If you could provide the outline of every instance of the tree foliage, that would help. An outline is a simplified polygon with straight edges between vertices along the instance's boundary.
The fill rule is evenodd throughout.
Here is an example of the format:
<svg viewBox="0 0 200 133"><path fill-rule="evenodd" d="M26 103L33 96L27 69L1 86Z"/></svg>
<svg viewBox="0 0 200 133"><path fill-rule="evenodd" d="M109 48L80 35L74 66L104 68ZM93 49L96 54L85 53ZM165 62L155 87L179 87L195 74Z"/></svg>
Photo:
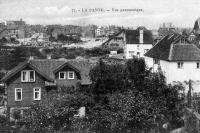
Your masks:
<svg viewBox="0 0 200 133"><path fill-rule="evenodd" d="M87 98L83 93L78 93L81 92L76 90L72 87L62 87L60 91L56 90L52 90L42 96L43 97L42 101L34 103L29 109L25 111L23 118L21 121L25 126L26 124L26 129L32 130L32 132L37 132L39 131L46 132L67 131L72 130L76 127L73 126L75 119L74 115L77 114L77 110L82 106L88 104L85 102Z"/></svg>
<svg viewBox="0 0 200 133"><path fill-rule="evenodd" d="M163 130L163 124L168 123L172 125L171 128L175 128L181 119L181 114L179 106L181 99L179 96L179 92L183 87L179 85L174 86L168 85L165 82L164 76L160 73L151 73L146 67L144 60L135 58L137 59L128 60L125 64L116 63L118 64L107 64L102 60L91 70L90 75L93 84L88 89L81 86L77 89L64 88L65 91L48 93L48 95L43 96L43 100L40 102L35 104L27 111L23 122L25 122L27 126L35 131L49 131L49 132L74 130L79 131L86 128L93 132L106 133L106 132L121 133L131 131L135 131L157 129ZM73 116L77 113L77 109L82 106L86 106L86 117L82 118L77 118Z"/></svg>
<svg viewBox="0 0 200 133"><path fill-rule="evenodd" d="M128 60L125 65L121 64L117 64L111 65L106 64L102 61L95 67L91 71L90 75L93 82L92 88L92 93L94 97L95 101L95 106L91 107L92 111L91 116L93 115L93 121L95 121L94 128L99 129L106 129L115 132L116 129L122 131L126 129L132 130L139 129L145 129L160 128L162 124L166 123L170 123L176 127L176 123L181 119L181 114L179 110L178 106L181 101L179 95L179 91L183 88L179 85L175 86L167 85L165 82L164 76L160 73L156 73L154 74L147 70L144 60L135 58L137 59Z"/></svg>

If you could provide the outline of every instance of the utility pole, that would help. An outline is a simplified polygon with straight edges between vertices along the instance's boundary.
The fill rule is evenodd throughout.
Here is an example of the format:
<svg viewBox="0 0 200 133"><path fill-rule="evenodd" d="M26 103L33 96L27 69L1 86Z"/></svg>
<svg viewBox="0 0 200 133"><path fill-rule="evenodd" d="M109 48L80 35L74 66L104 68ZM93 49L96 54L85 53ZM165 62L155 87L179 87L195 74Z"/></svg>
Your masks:
<svg viewBox="0 0 200 133"><path fill-rule="evenodd" d="M188 108L191 108L192 106L192 96L191 95L192 91L191 93L192 89L191 80L189 80L189 88L187 98L187 102L188 106L187 104Z"/></svg>

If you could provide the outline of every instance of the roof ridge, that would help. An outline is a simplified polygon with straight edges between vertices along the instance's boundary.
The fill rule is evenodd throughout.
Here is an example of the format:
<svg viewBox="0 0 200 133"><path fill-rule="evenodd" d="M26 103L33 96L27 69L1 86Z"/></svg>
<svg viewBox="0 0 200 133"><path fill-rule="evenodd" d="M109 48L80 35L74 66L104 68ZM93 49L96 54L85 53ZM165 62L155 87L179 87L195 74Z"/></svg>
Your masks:
<svg viewBox="0 0 200 133"><path fill-rule="evenodd" d="M196 48L196 50L197 48L200 53L200 49L194 44L189 44L192 46Z"/></svg>

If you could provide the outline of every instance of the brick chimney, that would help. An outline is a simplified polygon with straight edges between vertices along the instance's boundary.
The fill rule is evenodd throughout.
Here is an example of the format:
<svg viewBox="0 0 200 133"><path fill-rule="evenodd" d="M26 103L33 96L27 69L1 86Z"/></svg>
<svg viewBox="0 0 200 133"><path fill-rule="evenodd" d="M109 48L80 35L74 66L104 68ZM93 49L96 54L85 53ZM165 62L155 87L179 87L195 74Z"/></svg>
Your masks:
<svg viewBox="0 0 200 133"><path fill-rule="evenodd" d="M143 29L140 29L139 32L140 36L139 34L139 43L142 44L143 44L143 31L144 33Z"/></svg>

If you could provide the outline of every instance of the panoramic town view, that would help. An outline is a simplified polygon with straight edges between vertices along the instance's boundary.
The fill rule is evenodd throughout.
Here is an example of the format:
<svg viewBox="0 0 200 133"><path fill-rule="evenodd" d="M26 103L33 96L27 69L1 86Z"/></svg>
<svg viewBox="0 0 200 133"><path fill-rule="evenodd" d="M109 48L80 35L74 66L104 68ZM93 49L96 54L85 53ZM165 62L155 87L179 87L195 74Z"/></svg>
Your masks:
<svg viewBox="0 0 200 133"><path fill-rule="evenodd" d="M0 133L200 133L200 11L200 1L196 0L185 1L183 0L169 0L165 1L153 0L129 0L125 1L121 0L75 0L71 1L59 0L55 1L49 0L0 0Z"/></svg>

